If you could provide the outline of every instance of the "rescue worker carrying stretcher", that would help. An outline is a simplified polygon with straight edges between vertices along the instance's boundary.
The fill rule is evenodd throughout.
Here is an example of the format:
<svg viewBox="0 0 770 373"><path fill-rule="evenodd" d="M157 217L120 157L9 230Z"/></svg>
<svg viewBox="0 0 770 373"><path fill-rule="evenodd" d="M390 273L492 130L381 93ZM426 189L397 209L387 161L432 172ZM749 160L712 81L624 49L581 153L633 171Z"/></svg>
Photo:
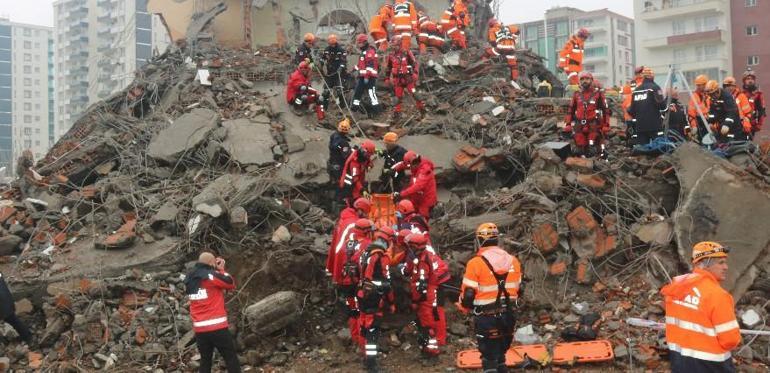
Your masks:
<svg viewBox="0 0 770 373"><path fill-rule="evenodd" d="M332 278L340 297L344 298L348 319L348 325L353 343L363 350L365 346L365 340L361 333L361 328L359 320L360 310L357 295L357 289L361 279L360 275L359 260L361 251L370 245L375 227L373 222L366 218L359 218L354 224L353 228L349 230L346 236L341 236L335 251L335 257Z"/></svg>
<svg viewBox="0 0 770 373"><path fill-rule="evenodd" d="M426 217L416 212L413 203L407 199L399 201L396 207L397 227L400 230L408 230L413 233L420 233L425 234L428 238L428 242L430 245L430 228Z"/></svg>
<svg viewBox="0 0 770 373"><path fill-rule="evenodd" d="M373 142L369 140L365 140L362 144L354 149L348 157L343 167L341 176L338 185L341 191L341 195L348 205L365 194L367 185L366 178L367 171L371 168L373 164L372 159L375 153L375 146Z"/></svg>
<svg viewBox="0 0 770 373"><path fill-rule="evenodd" d="M407 0L396 0L393 9L393 21L394 25L393 32L394 36L401 36L400 41L404 50L409 50L411 47L411 41L412 35L417 33L418 29L418 20L416 8L412 2Z"/></svg>
<svg viewBox="0 0 770 373"><path fill-rule="evenodd" d="M370 104L366 111L375 114L379 112L380 108L379 102L376 93L376 81L378 77L379 62L377 51L373 46L369 45L368 38L365 34L359 34L356 38L356 44L361 52L358 62L356 66L357 80L354 90L352 105L351 110L356 111L363 111L361 104L362 95L367 92Z"/></svg>
<svg viewBox="0 0 770 373"><path fill-rule="evenodd" d="M386 251L392 243L395 233L390 227L381 227L376 230L373 236L374 240L360 253L359 263L360 273L360 281L357 293L357 300L360 311L359 320L362 335L365 341L364 350L364 365L368 372L377 372L378 341L380 337L380 324L385 308L391 313L395 313L395 299L391 284L389 257L386 255Z"/></svg>
<svg viewBox="0 0 770 373"><path fill-rule="evenodd" d="M476 243L478 250L476 254L467 264L461 287L458 308L464 314L471 312L474 316L474 325L479 351L482 356L482 368L484 373L503 373L508 372L505 362L505 354L511 346L516 319L514 313L514 308L517 303L522 276L521 266L517 258L509 254L498 246L499 234L497 226L492 223L483 223L476 229Z"/></svg>
<svg viewBox="0 0 770 373"><path fill-rule="evenodd" d="M485 52L485 57L495 57L504 56L507 64L510 70L511 81L514 82L519 78L519 73L517 59L515 55L516 46L519 36L519 30L517 26L511 25L506 26L501 24L494 17L488 21L488 41L490 45Z"/></svg>
<svg viewBox="0 0 770 373"><path fill-rule="evenodd" d="M397 99L393 115L393 120L399 119L402 112L402 102L405 93L411 96L415 101L416 106L420 113L421 119L425 113L425 106L422 100L417 95L416 87L419 77L419 63L415 57L409 49L405 49L399 41L402 37L396 36L393 40L392 45L393 51L389 54L387 62L385 84L392 84L395 95Z"/></svg>
<svg viewBox="0 0 770 373"><path fill-rule="evenodd" d="M335 261L339 252L343 248L340 244L341 240L348 236L351 230L355 229L355 222L359 219L368 217L371 211L371 202L365 198L360 198L355 200L352 206L345 207L340 213L336 224L332 232L332 237L328 252L326 266L326 274L332 276L335 266Z"/></svg>
<svg viewBox="0 0 770 373"><path fill-rule="evenodd" d="M581 72L580 77L581 90L574 93L568 112L565 118L566 125L563 130L563 136L568 137L573 137L579 154L583 156L590 156L594 153L606 158L604 139L609 132L609 119L611 113L604 96L601 91L594 89L592 73L587 72Z"/></svg>
<svg viewBox="0 0 770 373"><path fill-rule="evenodd" d="M720 88L718 82L714 80L710 80L706 85L705 91L709 98L709 111L707 115L707 121L717 138L718 144L725 144L735 141L743 141L747 140L747 136L745 135L741 126L737 106L735 100L730 93Z"/></svg>
<svg viewBox="0 0 770 373"><path fill-rule="evenodd" d="M393 7L391 3L387 3L382 5L376 14L370 19L369 28L369 34L373 39L375 47L381 52L385 52L388 47L389 34L388 30L393 20Z"/></svg>
<svg viewBox="0 0 770 373"><path fill-rule="evenodd" d="M766 103L764 99L763 92L759 90L756 84L756 75L749 67L743 74L742 80L743 84L743 92L747 97L752 108L751 116L752 132L755 133L761 129L764 123L766 116Z"/></svg>
<svg viewBox="0 0 770 373"><path fill-rule="evenodd" d="M450 7L445 10L441 17L440 24L440 29L449 41L452 50L467 49L467 41L464 29L470 26L470 18L468 14L467 6L461 1L455 1Z"/></svg>
<svg viewBox="0 0 770 373"><path fill-rule="evenodd" d="M405 242L415 255L414 259L405 265L403 275L408 276L412 301L412 309L417 312L418 343L424 356L431 359L440 354L440 346L446 345L446 321L444 307L444 295L440 285L450 280L450 275L447 264L442 260L432 248L428 247L426 235L420 233L412 233L405 238Z"/></svg>
<svg viewBox="0 0 770 373"><path fill-rule="evenodd" d="M325 117L324 106L320 104L318 91L311 86L309 78L311 73L312 65L309 61L302 61L294 72L290 75L287 86L286 95L287 102L296 112L303 113L308 110L313 105L316 113L317 120L322 121Z"/></svg>
<svg viewBox="0 0 770 373"><path fill-rule="evenodd" d="M735 372L731 352L741 343L741 336L733 305L734 301L730 293L720 286L720 282L725 281L727 276L729 248L715 242L701 242L694 245L692 253L693 269L692 273L675 277L672 282L661 289L661 294L665 297L666 340L669 350L672 373L713 372Z"/></svg>
<svg viewBox="0 0 770 373"><path fill-rule="evenodd" d="M585 28L581 28L573 35L569 39L565 44L559 54L559 58L558 67L561 68L568 77L569 83L571 85L577 85L579 82L579 78L578 74L583 71L584 44L590 35L589 31Z"/></svg>
<svg viewBox="0 0 770 373"><path fill-rule="evenodd" d="M395 200L402 199L408 199L413 203L415 208L418 213L427 219L429 219L432 210L437 202L436 182L434 171L434 163L429 159L421 156L415 152L410 150L405 154L402 162L394 167L397 172L401 172L405 170L410 170L410 182L409 186L400 191L393 194Z"/></svg>
<svg viewBox="0 0 770 373"><path fill-rule="evenodd" d="M424 12L420 11L418 13L418 22L419 32L417 40L418 40L419 52L422 55L426 53L429 47L433 48L433 50L443 54L444 51L445 41L436 22L432 21Z"/></svg>
<svg viewBox="0 0 770 373"><path fill-rule="evenodd" d="M388 132L383 137L383 141L385 145L385 149L377 153L384 160L383 169L380 179L381 185L381 192L390 193L401 190L405 179L405 172L396 172L393 168L395 165L403 161L403 158L407 151L405 148L397 143L399 138L397 133L393 132Z"/></svg>

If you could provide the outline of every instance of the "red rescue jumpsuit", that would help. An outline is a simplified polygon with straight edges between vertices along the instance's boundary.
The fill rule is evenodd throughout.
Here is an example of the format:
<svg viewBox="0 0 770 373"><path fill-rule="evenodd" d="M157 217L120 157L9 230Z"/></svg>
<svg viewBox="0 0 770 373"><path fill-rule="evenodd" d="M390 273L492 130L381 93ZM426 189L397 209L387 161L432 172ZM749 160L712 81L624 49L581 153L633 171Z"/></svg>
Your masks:
<svg viewBox="0 0 770 373"><path fill-rule="evenodd" d="M418 213L429 220L431 210L437 204L436 182L434 172L434 165L432 161L424 157L421 157L420 164L411 169L410 185L400 192L400 196L410 200ZM396 171L399 172L405 169L407 165L402 162L395 166Z"/></svg>
<svg viewBox="0 0 770 373"><path fill-rule="evenodd" d="M416 103L417 108L422 112L424 111L424 103L416 95L416 86L418 79L418 75L419 67L418 62L410 50L406 49L400 49L393 52L388 56L387 69L387 77L393 85L395 95L398 101L395 107L396 114L400 114L402 110L401 104L405 92L413 97Z"/></svg>
<svg viewBox="0 0 770 373"><path fill-rule="evenodd" d="M372 163L371 159L364 150L358 148L349 155L342 170L342 176L339 181L339 186L344 192L342 194L347 200L347 205L352 205L352 202L361 197L365 187L366 175L367 171L372 167Z"/></svg>
<svg viewBox="0 0 770 373"><path fill-rule="evenodd" d="M360 253L359 262L361 280L357 294L357 299L360 309L359 322L362 334L365 340L364 349L365 356L364 363L367 368L375 367L378 348L378 342L380 331L380 323L385 305L385 300L390 305L394 304L395 299L390 282L390 261L384 250L388 244L379 239L370 244Z"/></svg>
<svg viewBox="0 0 770 373"><path fill-rule="evenodd" d="M388 29L393 19L393 7L387 4L381 7L376 15L375 15L370 19L369 30L369 34L372 38L376 47L381 51L386 51L388 46L388 40L389 38Z"/></svg>
<svg viewBox="0 0 770 373"><path fill-rule="evenodd" d="M423 352L429 355L436 355L440 353L439 346L446 346L446 321L443 303L443 296L440 292L440 285L448 281L450 276L447 266L431 248L415 249L415 257L411 262L407 262L404 271L405 276L409 277L410 290L412 299L412 306L417 312L418 325L420 336L418 341Z"/></svg>
<svg viewBox="0 0 770 373"><path fill-rule="evenodd" d="M306 109L312 104L315 104L315 110L318 120L324 120L324 113L322 105L317 104L318 96L319 98L318 91L311 86L307 76L298 68L290 76L287 84L286 97L287 103L296 107Z"/></svg>
<svg viewBox="0 0 770 373"><path fill-rule="evenodd" d="M348 326L350 330L352 340L355 344L360 346L364 345L364 341L359 323L359 317L360 313L357 299L356 298L356 288L360 280L360 274L357 260L360 255L360 251L367 247L371 241L365 233L358 229L351 223L347 229L347 233L343 236L341 236L336 247L335 260L332 276L332 280L337 287L341 295L345 297L346 305L348 312Z"/></svg>
<svg viewBox="0 0 770 373"><path fill-rule="evenodd" d="M564 132L574 131L574 137L576 145L585 156L589 146L599 146L603 152L604 148L604 137L609 131L609 121L611 113L608 107L603 94L592 86L585 90L575 92L572 99L568 113L565 118L567 125ZM572 127L574 122L575 128Z"/></svg>
<svg viewBox="0 0 770 373"><path fill-rule="evenodd" d="M584 40L573 34L559 53L559 58L558 67L562 69L567 75L569 80L569 84L576 85L579 83L578 75L583 69Z"/></svg>
<svg viewBox="0 0 770 373"><path fill-rule="evenodd" d="M344 232L346 235L345 229L359 218L355 209L351 207L346 207L341 212L334 229L332 232L332 237L328 252L326 264L326 270L327 274L331 275L335 266L336 253L335 249Z"/></svg>
<svg viewBox="0 0 770 373"><path fill-rule="evenodd" d="M397 0L393 7L393 11L394 35L400 35L403 49L407 50L411 48L411 37L418 29L418 23L417 12L412 2L405 0Z"/></svg>
<svg viewBox="0 0 770 373"><path fill-rule="evenodd" d="M420 54L426 53L428 47L432 47L440 52L443 51L444 43L445 43L444 39L441 35L438 25L427 17L424 15L419 18L419 27L418 42Z"/></svg>

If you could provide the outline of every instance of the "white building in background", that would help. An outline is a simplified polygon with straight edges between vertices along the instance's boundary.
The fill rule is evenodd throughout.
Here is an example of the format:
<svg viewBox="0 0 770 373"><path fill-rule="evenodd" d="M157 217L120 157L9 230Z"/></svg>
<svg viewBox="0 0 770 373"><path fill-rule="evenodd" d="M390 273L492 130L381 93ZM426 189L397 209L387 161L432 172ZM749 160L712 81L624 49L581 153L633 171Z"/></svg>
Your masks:
<svg viewBox="0 0 770 373"><path fill-rule="evenodd" d="M63 135L79 117L88 106L124 88L133 80L136 69L149 61L154 54L163 53L170 41L165 28L158 17L147 13L147 0L58 0L54 4L56 63L56 137Z"/></svg>
<svg viewBox="0 0 770 373"><path fill-rule="evenodd" d="M634 12L637 37L636 41L637 59L638 64L652 67L656 72L656 81L664 80L670 65L680 69L691 84L695 77L700 74L705 74L721 83L722 79L732 71L732 48L730 18L730 0L634 0Z"/></svg>
<svg viewBox="0 0 770 373"><path fill-rule="evenodd" d="M53 29L49 27L11 22L9 19L0 18L0 167L6 167L6 171L0 175L13 175L16 159L25 150L29 149L36 159L40 159L53 144L54 137L53 98Z"/></svg>

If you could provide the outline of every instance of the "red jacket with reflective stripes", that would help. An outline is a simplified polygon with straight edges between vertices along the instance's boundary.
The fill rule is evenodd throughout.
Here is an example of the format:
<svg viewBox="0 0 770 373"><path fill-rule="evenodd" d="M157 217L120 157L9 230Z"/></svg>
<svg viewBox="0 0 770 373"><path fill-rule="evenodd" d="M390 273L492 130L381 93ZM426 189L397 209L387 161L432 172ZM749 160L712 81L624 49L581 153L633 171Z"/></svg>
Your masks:
<svg viewBox="0 0 770 373"><path fill-rule="evenodd" d="M332 233L332 238L328 252L326 267L326 271L331 274L333 272L336 255L336 251L335 249L341 237L340 237L348 226L354 223L358 219L358 215L353 207L347 207L340 212L340 215L336 225Z"/></svg>
<svg viewBox="0 0 770 373"><path fill-rule="evenodd" d="M235 287L235 282L232 276L223 271L218 271L212 267L201 263L196 263L195 267L185 280L186 290L190 304L190 314L193 324L193 328L196 333L208 332L228 328L227 313L224 300L224 291L234 289Z"/></svg>

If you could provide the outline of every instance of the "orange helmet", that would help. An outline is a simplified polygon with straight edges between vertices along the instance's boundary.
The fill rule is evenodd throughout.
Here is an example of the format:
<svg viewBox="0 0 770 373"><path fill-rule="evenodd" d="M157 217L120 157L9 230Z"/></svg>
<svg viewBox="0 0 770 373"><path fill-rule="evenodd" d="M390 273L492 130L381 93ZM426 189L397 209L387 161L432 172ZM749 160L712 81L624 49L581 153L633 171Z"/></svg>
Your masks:
<svg viewBox="0 0 770 373"><path fill-rule="evenodd" d="M723 87L730 86L735 86L736 84L736 80L734 77L730 76L726 77L725 77L723 81Z"/></svg>
<svg viewBox="0 0 770 373"><path fill-rule="evenodd" d="M419 155L415 152L410 150L405 153L405 154L403 158L403 162L404 162L408 165L409 165L419 159Z"/></svg>
<svg viewBox="0 0 770 373"><path fill-rule="evenodd" d="M719 89L719 85L717 81L715 80L709 80L706 84L705 88L705 92L710 94L715 92Z"/></svg>
<svg viewBox="0 0 770 373"><path fill-rule="evenodd" d="M708 80L708 78L706 75L700 74L702 75L699 75L695 78L694 83L697 85L703 85L707 84Z"/></svg>
<svg viewBox="0 0 770 373"><path fill-rule="evenodd" d="M422 233L411 233L405 237L404 242L411 247L419 249L424 249L427 245L427 237Z"/></svg>
<svg viewBox="0 0 770 373"><path fill-rule="evenodd" d="M361 144L360 148L364 150L370 155L374 154L376 150L375 145L372 141L368 140L366 140Z"/></svg>
<svg viewBox="0 0 770 373"><path fill-rule="evenodd" d="M371 203L368 199L361 197L357 199L356 199L353 205L353 208L357 210L362 210L365 214L369 214L371 210Z"/></svg>
<svg viewBox="0 0 770 373"><path fill-rule="evenodd" d="M476 233L476 237L479 242L483 242L490 239L495 239L499 237L499 231L497 226L493 223L483 223L477 228Z"/></svg>
<svg viewBox="0 0 770 373"><path fill-rule="evenodd" d="M589 37L590 33L586 28L582 28L578 30L576 34L577 36L583 39L587 39Z"/></svg>
<svg viewBox="0 0 770 373"><path fill-rule="evenodd" d="M383 142L387 144L395 144L398 140L398 134L397 134L394 132L387 132L383 137Z"/></svg>
<svg viewBox="0 0 770 373"><path fill-rule="evenodd" d="M509 29L513 34L517 35L521 32L520 31L518 27L519 26L512 25L508 25Z"/></svg>
<svg viewBox="0 0 770 373"><path fill-rule="evenodd" d="M344 119L338 123L337 129L339 132L347 134L351 130L350 119L346 118Z"/></svg>
<svg viewBox="0 0 770 373"><path fill-rule="evenodd" d="M374 239L380 238L391 243L395 235L395 232L391 227L387 226L382 226L375 231L374 235Z"/></svg>
<svg viewBox="0 0 770 373"><path fill-rule="evenodd" d="M331 34L327 36L327 41L329 45L333 45L337 44L338 40L338 38L336 34Z"/></svg>
<svg viewBox="0 0 770 373"><path fill-rule="evenodd" d="M400 201L399 201L397 205L397 210L400 214L405 215L407 215L411 213L414 213L415 209L413 204L410 200L404 199Z"/></svg>
<svg viewBox="0 0 770 373"><path fill-rule="evenodd" d="M311 43L315 42L315 35L311 33L306 33L303 38L304 41L307 42Z"/></svg>
<svg viewBox="0 0 770 373"><path fill-rule="evenodd" d="M693 264L694 264L705 258L712 258L727 257L730 250L729 248L725 247L718 243L714 242L706 241L697 243L693 248L692 257Z"/></svg>

